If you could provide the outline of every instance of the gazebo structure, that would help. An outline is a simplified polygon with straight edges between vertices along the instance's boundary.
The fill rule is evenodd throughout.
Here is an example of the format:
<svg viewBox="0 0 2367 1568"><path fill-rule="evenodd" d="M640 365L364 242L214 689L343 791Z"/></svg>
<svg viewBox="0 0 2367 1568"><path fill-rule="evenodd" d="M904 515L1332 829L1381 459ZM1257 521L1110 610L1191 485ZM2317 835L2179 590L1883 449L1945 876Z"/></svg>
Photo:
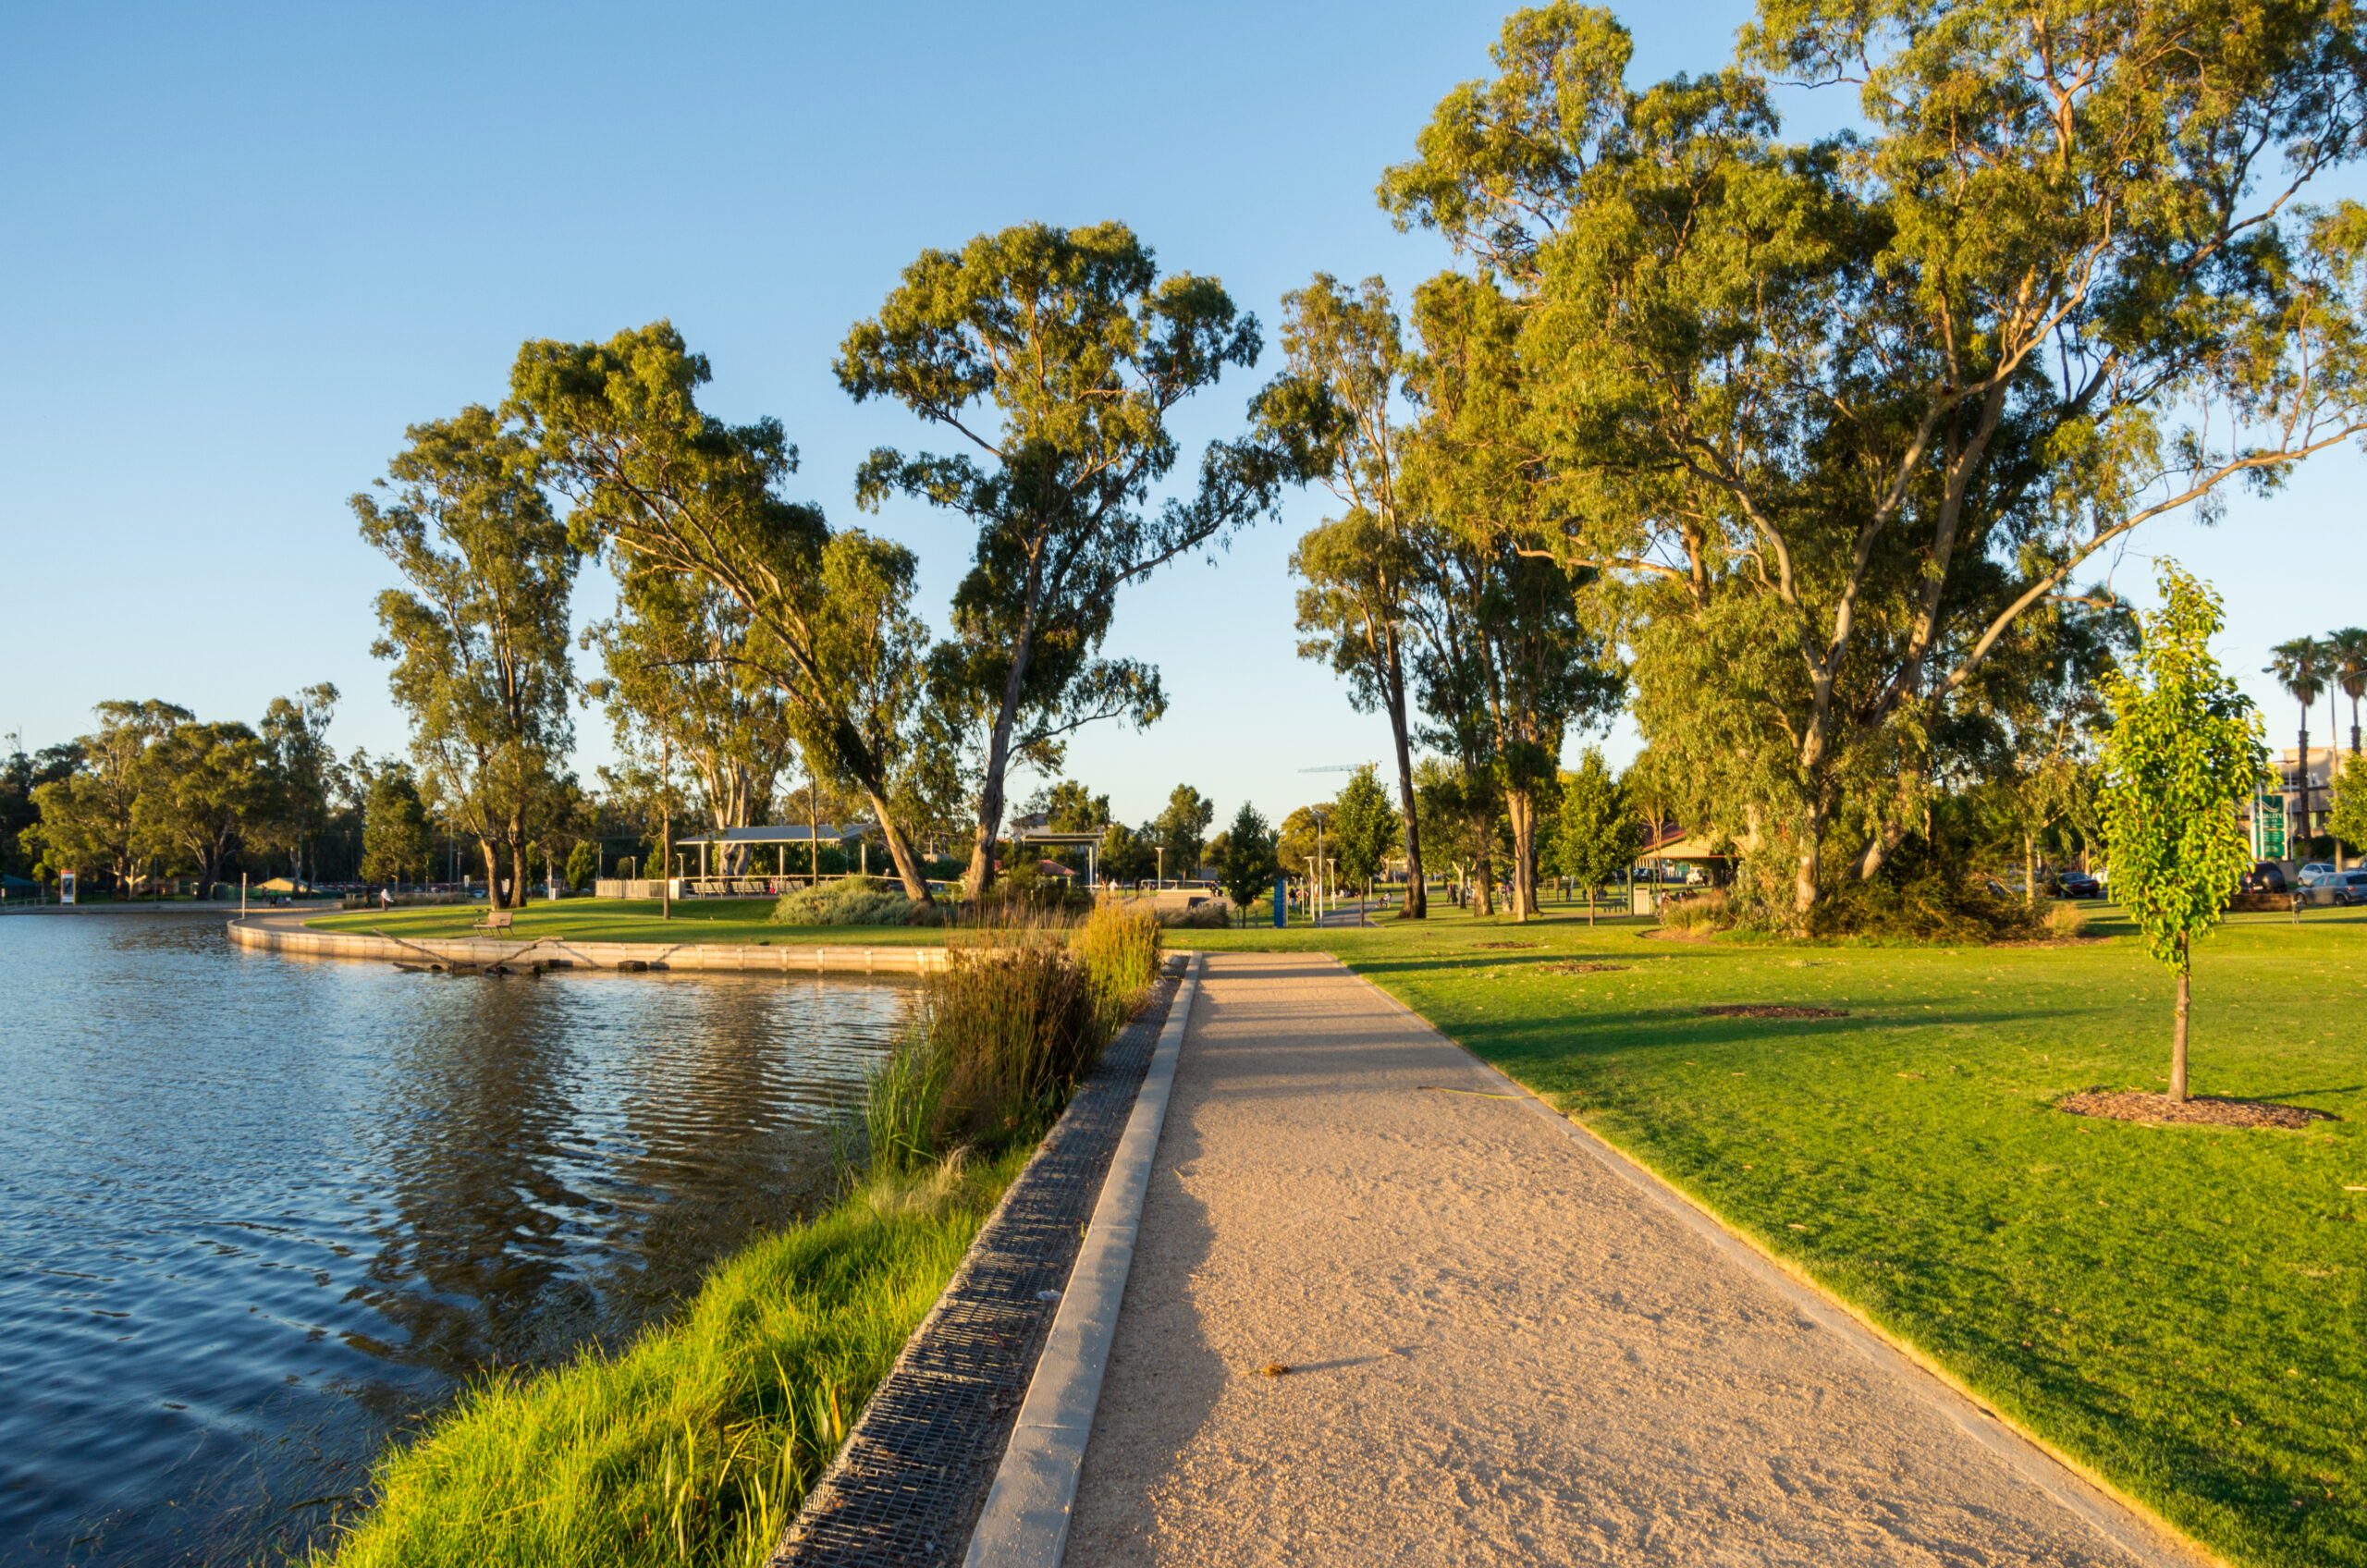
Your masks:
<svg viewBox="0 0 2367 1568"><path fill-rule="evenodd" d="M1089 888L1098 887L1098 847L1103 837L1102 832L1065 832L1030 826L1013 826L1007 835L1015 855L1022 847L1041 851L1045 849L1084 847L1087 852L1086 884Z"/></svg>
<svg viewBox="0 0 2367 1568"><path fill-rule="evenodd" d="M685 896L774 896L815 879L813 870L818 847L855 848L865 863L862 874L867 874L867 843L865 825L799 824L723 828L677 838L674 848L685 853L695 846L699 855L698 875L681 878ZM776 848L776 866L770 875L758 870L759 850L767 846ZM802 872L790 869L792 845L807 851L808 868ZM735 876L728 869L739 851L746 851L745 869Z"/></svg>

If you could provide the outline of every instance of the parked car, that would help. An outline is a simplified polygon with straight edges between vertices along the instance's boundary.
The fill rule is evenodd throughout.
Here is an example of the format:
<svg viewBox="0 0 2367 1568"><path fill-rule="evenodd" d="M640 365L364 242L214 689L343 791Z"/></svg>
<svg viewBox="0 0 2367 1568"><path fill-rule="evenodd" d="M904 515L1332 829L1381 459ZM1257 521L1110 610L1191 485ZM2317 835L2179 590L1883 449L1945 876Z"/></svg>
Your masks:
<svg viewBox="0 0 2367 1568"><path fill-rule="evenodd" d="M2060 896L2070 899L2094 899L2103 897L2103 885L2095 876L2081 871L2066 871L2059 874L2056 880Z"/></svg>
<svg viewBox="0 0 2367 1568"><path fill-rule="evenodd" d="M2336 875L2336 869L2331 863L2307 863L2300 866L2298 873L2298 887L2306 889L2315 887L2320 881Z"/></svg>
<svg viewBox="0 0 2367 1568"><path fill-rule="evenodd" d="M2367 903L2367 870L2339 872L2321 880L2316 886L2321 890L2330 890L2332 902L2338 906L2349 906L2355 903Z"/></svg>
<svg viewBox="0 0 2367 1568"><path fill-rule="evenodd" d="M2240 878L2238 891L2247 893L2283 894L2288 891L2287 880L2280 866L2275 863L2263 861L2257 863Z"/></svg>

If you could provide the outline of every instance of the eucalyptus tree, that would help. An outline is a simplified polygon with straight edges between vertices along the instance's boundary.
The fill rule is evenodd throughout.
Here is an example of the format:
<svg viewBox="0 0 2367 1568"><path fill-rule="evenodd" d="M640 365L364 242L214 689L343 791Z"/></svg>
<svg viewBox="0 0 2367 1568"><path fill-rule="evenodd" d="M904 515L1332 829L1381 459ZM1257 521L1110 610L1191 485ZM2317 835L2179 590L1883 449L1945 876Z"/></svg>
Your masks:
<svg viewBox="0 0 2367 1568"><path fill-rule="evenodd" d="M1369 277L1351 295L1331 275L1318 274L1307 288L1285 295L1282 340L1288 366L1257 398L1254 410L1262 431L1293 459L1294 474L1324 484L1344 510L1304 534L1291 559L1291 569L1308 584L1296 596L1299 656L1325 661L1347 682L1351 704L1360 712L1382 711L1391 726L1408 875L1404 918L1425 918L1427 904L1409 721L1405 620L1423 562L1422 521L1401 505L1401 411L1408 358L1400 322L1384 281Z"/></svg>
<svg viewBox="0 0 2367 1568"><path fill-rule="evenodd" d="M2294 828L2295 837L2305 840L2312 836L2312 790L2309 771L2309 718L2317 699L2328 692L2336 659L2328 644L2315 638L2302 637L2275 645L2271 649L2272 664L2263 669L2300 706L2298 768L2295 776L2300 809ZM2308 858L2305 845L2294 845L2295 858Z"/></svg>
<svg viewBox="0 0 2367 1568"><path fill-rule="evenodd" d="M1380 197L1401 223L1432 226L1516 299L1555 498L1548 512L1560 558L1605 570L1627 599L1641 730L1699 779L1702 805L1756 856L1781 859L1786 905L1802 916L1818 899L1837 830L1860 876L1921 813L1933 761L1926 739L2010 627L2136 527L2181 508L2214 515L2232 483L2273 489L2298 462L2364 429L2359 310L2367 211L2295 205L2313 180L2360 155L2367 88L2359 15L2349 7L2118 0L2069 16L1998 0L1907 0L1873 8L1828 0L1764 0L1735 67L1632 92L1624 81L1630 42L1610 13L1565 4L1515 14L1495 50L1496 76L1450 92ZM1784 143L1760 71L1858 91L1863 130L1807 144Z"/></svg>
<svg viewBox="0 0 2367 1568"><path fill-rule="evenodd" d="M1607 666L1580 616L1580 598L1597 576L1594 568L1566 564L1536 544L1551 527L1551 478L1538 439L1542 424L1518 350L1518 321L1509 300L1490 284L1447 273L1418 290L1415 314L1424 350L1409 379L1424 417L1407 443L1405 489L1431 525L1423 533L1424 566L1408 616L1425 644L1415 663L1424 707L1437 723L1425 738L1456 754L1468 775L1489 774L1491 794L1507 819L1512 852L1512 913L1521 923L1537 913L1541 800L1554 789L1564 741L1571 727L1589 728L1606 718L1624 692L1624 675Z"/></svg>
<svg viewBox="0 0 2367 1568"><path fill-rule="evenodd" d="M243 723L186 723L168 728L141 755L135 816L134 850L175 868L185 866L197 875L200 899L209 897L229 859L251 839L264 839L276 827L287 839L293 839L294 813L305 807L279 771L274 747Z"/></svg>
<svg viewBox="0 0 2367 1568"><path fill-rule="evenodd" d="M760 677L786 704L807 764L852 785L869 803L907 897L926 901L927 886L898 804L927 761L916 725L926 684L927 630L909 610L916 562L908 549L854 530L832 532L817 507L784 500L778 489L796 469L797 453L775 420L731 426L699 409L695 393L713 374L705 356L692 353L670 324L661 322L595 343L527 342L512 368L510 409L543 457L551 482L571 503L567 525L581 547L621 550L638 565L703 580L737 605L747 623L735 646L715 650L722 668Z"/></svg>
<svg viewBox="0 0 2367 1568"><path fill-rule="evenodd" d="M294 697L273 698L258 727L282 794L276 820L258 838L275 846L290 849L316 876L320 841L328 827L334 793L341 787L341 766L325 737L340 696L334 683L323 682L303 689Z"/></svg>
<svg viewBox="0 0 2367 1568"><path fill-rule="evenodd" d="M425 879L423 874L434 861L433 844L426 813L411 768L399 762L389 762L372 770L367 780L363 850L360 870L364 880L386 883Z"/></svg>
<svg viewBox="0 0 2367 1568"><path fill-rule="evenodd" d="M128 888L147 848L140 841L139 802L147 776L144 756L172 730L195 719L192 711L160 700L109 700L93 707L98 729L77 741L78 765L63 777L36 786L31 792L39 819L19 834L22 844L53 870L107 871L119 888Z"/></svg>
<svg viewBox="0 0 2367 1568"><path fill-rule="evenodd" d="M376 485L389 495L357 494L350 500L364 539L389 557L411 587L382 592L375 607L383 634L372 646L373 656L393 661L389 685L410 719L414 757L443 815L480 845L494 907L526 899L528 847L550 827L565 804L560 777L573 737L570 701L575 683L569 654L568 606L581 558L545 497L539 457L526 439L488 409L472 405L452 419L410 426L407 446Z"/></svg>
<svg viewBox="0 0 2367 1568"><path fill-rule="evenodd" d="M601 653L605 676L587 685L587 693L606 703L619 752L639 765L653 766L669 743L695 779L707 824L716 828L748 827L767 816L783 772L795 757L794 714L785 695L746 661L752 620L744 607L704 575L668 570L624 551L616 557L619 615L586 630L584 643Z"/></svg>
<svg viewBox="0 0 2367 1568"><path fill-rule="evenodd" d="M1257 322L1240 313L1218 280L1184 274L1160 278L1152 251L1121 223L1071 229L1033 223L975 238L959 251L926 250L907 269L877 316L852 328L833 368L857 402L886 397L945 429L967 447L949 457L876 449L859 471L857 502L873 510L898 494L963 513L977 529L972 567L953 598L954 640L937 655L940 704L977 735L975 826L967 883L974 898L990 885L1013 760L1054 771L1064 738L1088 723L1113 718L1147 726L1165 710L1156 671L1128 660L1100 658L1120 589L1269 511L1282 479L1282 459L1253 438L1216 441L1204 449L1196 492L1151 505L1182 452L1168 418L1184 399L1258 356Z"/></svg>
<svg viewBox="0 0 2367 1568"><path fill-rule="evenodd" d="M1188 876L1197 866L1215 812L1214 804L1191 786L1180 784L1173 789L1164 808L1149 826L1149 834L1168 851L1168 863L1177 876Z"/></svg>

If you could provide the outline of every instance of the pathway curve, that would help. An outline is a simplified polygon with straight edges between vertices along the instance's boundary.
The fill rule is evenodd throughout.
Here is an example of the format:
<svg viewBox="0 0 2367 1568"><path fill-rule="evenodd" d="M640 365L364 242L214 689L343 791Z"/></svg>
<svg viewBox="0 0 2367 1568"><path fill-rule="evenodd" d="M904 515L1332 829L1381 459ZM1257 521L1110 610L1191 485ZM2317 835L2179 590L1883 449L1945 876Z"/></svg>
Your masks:
<svg viewBox="0 0 2367 1568"><path fill-rule="evenodd" d="M1183 1053L1068 1539L1069 1568L1125 1564L2073 1564L2192 1562L2154 1532L1782 1277L1584 1143L1511 1085L1331 961L1318 955L1211 955Z"/></svg>

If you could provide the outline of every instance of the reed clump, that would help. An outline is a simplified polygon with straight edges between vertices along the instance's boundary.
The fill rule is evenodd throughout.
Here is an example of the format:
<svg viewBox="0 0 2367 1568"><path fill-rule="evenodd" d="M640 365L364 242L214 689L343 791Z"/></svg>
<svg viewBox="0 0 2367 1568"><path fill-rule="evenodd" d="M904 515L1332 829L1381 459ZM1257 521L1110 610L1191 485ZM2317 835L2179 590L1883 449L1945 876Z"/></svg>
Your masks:
<svg viewBox="0 0 2367 1568"><path fill-rule="evenodd" d="M925 981L915 1023L893 1055L872 1074L863 1107L872 1173L918 1172L952 1151L973 1146L991 1150L1036 1140L1050 1124L1157 977L1161 957L1161 928L1150 913L1108 905L1074 925L1035 911L1005 924L970 927L949 949L949 967Z"/></svg>

